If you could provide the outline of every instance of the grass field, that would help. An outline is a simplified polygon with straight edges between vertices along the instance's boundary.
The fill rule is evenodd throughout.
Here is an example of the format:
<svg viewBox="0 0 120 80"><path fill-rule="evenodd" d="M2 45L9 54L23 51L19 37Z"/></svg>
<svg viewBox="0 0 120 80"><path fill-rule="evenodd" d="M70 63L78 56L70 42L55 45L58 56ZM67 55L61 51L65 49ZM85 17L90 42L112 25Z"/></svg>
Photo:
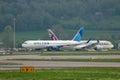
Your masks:
<svg viewBox="0 0 120 80"><path fill-rule="evenodd" d="M42 53L39 51L25 51L13 52L12 56L13 55L33 55L46 56L75 56L79 55L77 56L83 55L87 55L85 56L90 55L120 55L120 51L118 50L114 50L112 51L46 51L43 53ZM5 56L10 55L12 54L5 54L1 53L0 56Z"/></svg>
<svg viewBox="0 0 120 80"><path fill-rule="evenodd" d="M19 63L18 63L6 62L0 62L0 65L23 65Z"/></svg>
<svg viewBox="0 0 120 80"><path fill-rule="evenodd" d="M88 68L82 67L84 68L73 68L57 69L36 69L35 72L29 72L31 73L26 72L14 71L0 71L0 80L120 80L120 68Z"/></svg>
<svg viewBox="0 0 120 80"><path fill-rule="evenodd" d="M22 55L20 54L24 55L28 54L27 55L35 54L33 55L37 54L35 55L39 54L38 55L48 56L59 55L57 56L62 55L60 56L65 55L69 56L74 55L120 55L120 51L118 50L114 50L110 51L44 51L44 53L42 53L42 55L40 51L25 51L17 52L13 52L14 55ZM0 54L0 56L6 56L7 54L6 55L2 54ZM9 55L9 54L8 53L8 55Z"/></svg>
<svg viewBox="0 0 120 80"><path fill-rule="evenodd" d="M49 39L49 37L47 31L48 30L43 30L45 31L40 31L26 32L20 32L16 33L16 40L20 40L23 39L21 40L35 39ZM115 38L118 34L119 36L119 31L103 31L105 30L101 31L97 31L89 30L85 30L84 35L82 39L89 39L90 38L95 39L99 39L105 36L106 34L109 38L109 36L115 36ZM65 33L67 36L70 36L66 38L71 39L72 39L76 33L78 31L76 30L65 30L67 31L63 31L63 37ZM55 36L58 36L59 39L62 39L62 36L57 35Z"/></svg>
<svg viewBox="0 0 120 80"><path fill-rule="evenodd" d="M48 56L53 55L69 55L67 56L72 55L120 55L120 51L115 50L113 51L61 51L55 52L57 51L53 52L55 51L48 52L44 52L43 54L40 55L47 55L45 56L50 55ZM40 54L40 52L37 52L35 53Z"/></svg>
<svg viewBox="0 0 120 80"><path fill-rule="evenodd" d="M13 60L17 61L15 60L20 61L66 61L79 62L120 62L120 59L7 59L9 60ZM0 63L0 65L1 65L1 64Z"/></svg>
<svg viewBox="0 0 120 80"><path fill-rule="evenodd" d="M21 40L36 39L49 39L48 32L47 34L47 30L43 30L41 31L33 31L29 32L31 31L27 32L16 32L16 40L22 41ZM97 39L106 38L105 36L106 34L109 38L109 36L114 36L115 37L119 35L119 31L114 31L100 30L86 30L85 29L84 34L82 39L90 39L88 38ZM65 30L64 32L63 30L63 35L61 36L57 35L55 36L58 36L59 39L62 39L62 36L64 36L64 34L67 34L65 36L70 36L65 39L72 39L76 33L78 31L76 30ZM2 32L0 35L0 40L2 36Z"/></svg>

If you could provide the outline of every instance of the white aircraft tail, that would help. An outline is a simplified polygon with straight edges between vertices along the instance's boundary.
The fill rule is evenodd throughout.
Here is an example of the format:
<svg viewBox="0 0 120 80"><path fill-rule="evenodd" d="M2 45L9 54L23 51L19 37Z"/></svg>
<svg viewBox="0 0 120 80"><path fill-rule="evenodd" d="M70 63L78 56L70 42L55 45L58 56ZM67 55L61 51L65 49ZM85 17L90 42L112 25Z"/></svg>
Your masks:
<svg viewBox="0 0 120 80"><path fill-rule="evenodd" d="M48 29L48 33L50 38L50 40L58 40L58 39L54 33L53 33L51 29Z"/></svg>

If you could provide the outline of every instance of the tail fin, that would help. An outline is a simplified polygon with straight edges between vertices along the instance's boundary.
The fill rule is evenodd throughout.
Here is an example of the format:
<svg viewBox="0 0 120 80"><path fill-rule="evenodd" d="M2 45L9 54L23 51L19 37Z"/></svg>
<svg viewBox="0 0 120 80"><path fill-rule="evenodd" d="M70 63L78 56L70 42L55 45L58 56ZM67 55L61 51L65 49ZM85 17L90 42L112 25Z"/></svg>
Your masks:
<svg viewBox="0 0 120 80"><path fill-rule="evenodd" d="M58 40L58 39L54 33L53 33L51 29L48 29L48 33L50 38L50 40Z"/></svg>
<svg viewBox="0 0 120 80"><path fill-rule="evenodd" d="M83 34L84 28L80 28L78 32L76 34L72 40L75 41L80 41Z"/></svg>

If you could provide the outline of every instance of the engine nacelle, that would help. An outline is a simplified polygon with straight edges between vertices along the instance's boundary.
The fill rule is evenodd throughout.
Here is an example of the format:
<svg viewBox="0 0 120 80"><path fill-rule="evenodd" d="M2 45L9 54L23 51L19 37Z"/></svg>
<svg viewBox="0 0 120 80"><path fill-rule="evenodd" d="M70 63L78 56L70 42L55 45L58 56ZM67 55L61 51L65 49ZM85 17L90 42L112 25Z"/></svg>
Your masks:
<svg viewBox="0 0 120 80"><path fill-rule="evenodd" d="M93 48L97 51L100 51L104 48L101 46L96 46Z"/></svg>
<svg viewBox="0 0 120 80"><path fill-rule="evenodd" d="M56 46L53 46L48 49L50 51L58 51L60 49Z"/></svg>

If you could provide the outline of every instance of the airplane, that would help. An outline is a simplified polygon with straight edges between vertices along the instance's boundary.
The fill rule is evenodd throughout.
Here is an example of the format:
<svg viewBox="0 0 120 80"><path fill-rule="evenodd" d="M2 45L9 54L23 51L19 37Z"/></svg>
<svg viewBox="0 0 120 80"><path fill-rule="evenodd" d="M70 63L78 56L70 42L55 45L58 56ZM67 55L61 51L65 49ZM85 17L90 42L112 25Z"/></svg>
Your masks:
<svg viewBox="0 0 120 80"><path fill-rule="evenodd" d="M82 40L78 43L80 44L75 46L70 45L72 46L65 46L61 48L66 49L79 50L90 50L103 51L108 50L114 47L112 43L110 41L104 40L94 40L88 39L90 40ZM58 40L58 39L54 33L51 29L48 29L48 33L50 38L50 40Z"/></svg>
<svg viewBox="0 0 120 80"><path fill-rule="evenodd" d="M57 37L56 39L55 37L56 40L29 40L25 41L22 45L22 47L26 48L30 48L35 49L39 48L43 50L44 49L49 49L47 48L55 49L59 47L66 46L70 46L70 45L74 46L78 45L81 40L81 38L83 34L84 28L80 28L75 36L72 40L57 40ZM51 38L52 39L55 39L53 38L52 37L51 35Z"/></svg>
<svg viewBox="0 0 120 80"><path fill-rule="evenodd" d="M77 50L83 49L87 50L91 50L102 51L107 51L114 47L112 43L110 41L104 40L92 40L88 42L90 43L86 43L88 41L86 40L81 40L81 43L85 43L86 44L78 45L74 47L73 48Z"/></svg>

